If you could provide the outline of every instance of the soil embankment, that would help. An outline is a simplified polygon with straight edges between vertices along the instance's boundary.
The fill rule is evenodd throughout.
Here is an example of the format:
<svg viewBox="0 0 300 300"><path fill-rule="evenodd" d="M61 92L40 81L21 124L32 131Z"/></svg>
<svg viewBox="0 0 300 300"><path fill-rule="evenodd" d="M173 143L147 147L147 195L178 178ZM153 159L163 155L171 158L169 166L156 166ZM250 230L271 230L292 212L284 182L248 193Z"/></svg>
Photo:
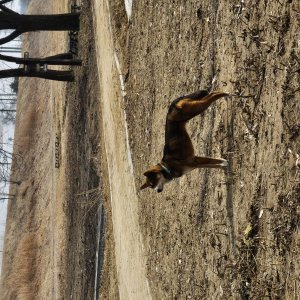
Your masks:
<svg viewBox="0 0 300 300"><path fill-rule="evenodd" d="M110 188L110 197L112 209L112 215L113 231L115 242L115 249L116 263L119 285L119 295L121 299L151 299L146 273L146 264L141 233L139 228L138 219L138 199L134 179L134 175L128 138L126 116L123 109L124 103L124 99L122 93L122 75L118 67L118 59L114 44L112 32L112 25L110 22L110 12L109 1L94 2L95 21L98 67L99 73L102 104L102 114L106 156ZM120 74L121 76L121 82L119 78Z"/></svg>
<svg viewBox="0 0 300 300"><path fill-rule="evenodd" d="M236 95L226 100L220 100L213 107L190 123L189 128L197 154L228 158L231 163L231 173L227 174L219 170L203 170L195 171L170 184L161 195L150 190L138 192L139 206L138 212L147 261L147 271L152 297L158 299L258 299L265 297L295 299L299 293L299 204L299 171L294 164L300 151L299 122L299 75L300 51L298 31L300 6L299 1L278 2L246 1L235 4L222 1L203 2L195 1L178 1L159 3L152 1L145 2L133 2L132 17L129 24L120 19L122 5L111 4L111 22L114 26L115 47L124 55L125 101L129 141L137 189L143 181L143 173L149 165L157 163L161 158L164 141L164 126L167 109L172 100L179 96L200 89L212 89L225 90ZM125 51L120 51L120 45L126 44ZM124 40L124 30L128 36Z"/></svg>

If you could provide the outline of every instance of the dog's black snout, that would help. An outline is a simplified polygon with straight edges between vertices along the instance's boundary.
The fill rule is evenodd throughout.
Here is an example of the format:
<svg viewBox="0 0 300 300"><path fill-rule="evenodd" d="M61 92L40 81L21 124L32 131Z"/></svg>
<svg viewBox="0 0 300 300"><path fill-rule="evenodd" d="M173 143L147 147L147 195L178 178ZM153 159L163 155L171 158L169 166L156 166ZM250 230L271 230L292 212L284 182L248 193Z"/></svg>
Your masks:
<svg viewBox="0 0 300 300"><path fill-rule="evenodd" d="M160 193L164 190L162 189L157 189L157 192Z"/></svg>

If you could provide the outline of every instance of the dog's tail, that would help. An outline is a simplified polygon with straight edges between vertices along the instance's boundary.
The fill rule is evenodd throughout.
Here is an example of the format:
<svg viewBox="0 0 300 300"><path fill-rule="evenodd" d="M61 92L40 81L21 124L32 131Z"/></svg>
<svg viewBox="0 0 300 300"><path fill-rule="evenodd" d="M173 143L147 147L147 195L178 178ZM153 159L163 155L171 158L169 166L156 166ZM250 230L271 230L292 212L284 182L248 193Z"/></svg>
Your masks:
<svg viewBox="0 0 300 300"><path fill-rule="evenodd" d="M225 97L229 95L229 93L218 91L216 91L209 94L209 95L204 98L209 98L212 102L217 100L218 99L222 97Z"/></svg>

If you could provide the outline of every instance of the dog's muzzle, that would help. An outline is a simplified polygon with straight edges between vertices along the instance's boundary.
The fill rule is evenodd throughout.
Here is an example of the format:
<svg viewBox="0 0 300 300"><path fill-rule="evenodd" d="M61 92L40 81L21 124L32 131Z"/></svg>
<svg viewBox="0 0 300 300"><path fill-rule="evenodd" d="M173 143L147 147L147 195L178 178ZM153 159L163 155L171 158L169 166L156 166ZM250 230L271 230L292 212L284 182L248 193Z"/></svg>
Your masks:
<svg viewBox="0 0 300 300"><path fill-rule="evenodd" d="M156 187L155 189L157 193L161 193L163 190L163 188Z"/></svg>

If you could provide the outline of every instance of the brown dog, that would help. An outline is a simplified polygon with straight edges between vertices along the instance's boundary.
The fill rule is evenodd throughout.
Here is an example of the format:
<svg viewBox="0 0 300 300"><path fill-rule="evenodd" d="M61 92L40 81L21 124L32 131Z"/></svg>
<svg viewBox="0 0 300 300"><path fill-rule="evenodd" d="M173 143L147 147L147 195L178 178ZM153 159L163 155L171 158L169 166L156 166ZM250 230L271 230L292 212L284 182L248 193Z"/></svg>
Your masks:
<svg viewBox="0 0 300 300"><path fill-rule="evenodd" d="M220 98L228 95L227 93L221 92L214 92L210 94L206 91L202 90L192 94L181 97L173 101L169 108L166 120L164 154L161 163L158 164L152 167L144 173L147 178L145 183L141 187L140 189L144 189L148 187L154 189L158 192L162 192L164 184L174 179L179 177L196 168L223 168L227 166L227 161L223 159L218 159L207 157L199 157L194 155L194 149L190 138L186 130L185 125L189 120L203 112L215 101Z"/></svg>

